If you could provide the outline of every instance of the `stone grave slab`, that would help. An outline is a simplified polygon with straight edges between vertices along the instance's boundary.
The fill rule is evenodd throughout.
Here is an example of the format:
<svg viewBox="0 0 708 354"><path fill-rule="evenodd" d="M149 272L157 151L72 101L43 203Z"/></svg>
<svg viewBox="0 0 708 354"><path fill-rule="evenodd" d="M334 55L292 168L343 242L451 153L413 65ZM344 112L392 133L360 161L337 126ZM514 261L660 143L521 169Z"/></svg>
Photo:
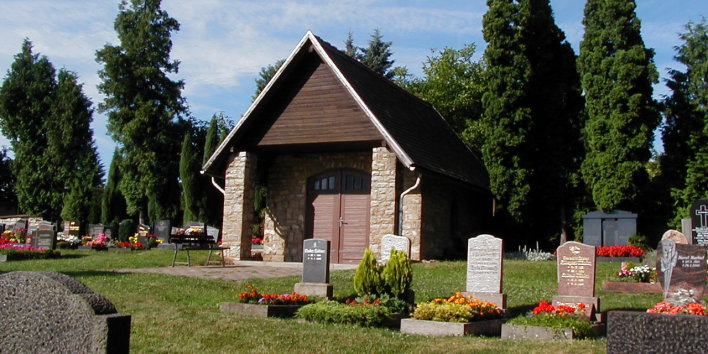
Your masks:
<svg viewBox="0 0 708 354"><path fill-rule="evenodd" d="M557 248L557 264L558 296L553 297L553 306L566 305L575 306L579 303L584 303L589 310L588 314L590 319L595 319L595 313L599 313L600 309L600 303L599 298L595 297L596 262L595 247L572 241L569 241Z"/></svg>
<svg viewBox="0 0 708 354"><path fill-rule="evenodd" d="M381 242L381 262L386 263L390 259L391 249L396 249L396 250L405 252L408 257L410 257L410 251L411 243L409 238L402 236L387 234L382 237Z"/></svg>
<svg viewBox="0 0 708 354"><path fill-rule="evenodd" d="M0 317L3 323L3 329L0 333L0 343L2 343L2 352L15 353L129 353L131 316L118 314L112 303L104 297L95 293L81 283L68 276L53 272L11 272L0 275L0 297L3 301L0 305Z"/></svg>
<svg viewBox="0 0 708 354"><path fill-rule="evenodd" d="M687 237L682 233L676 230L667 230L662 236L662 240L671 240L678 244L689 244L689 241Z"/></svg>
<svg viewBox="0 0 708 354"><path fill-rule="evenodd" d="M490 235L484 234L468 239L468 251L466 283L466 290L465 295L471 295L481 300L495 303L499 308L506 308L506 294L502 294L503 254L503 240Z"/></svg>
<svg viewBox="0 0 708 354"><path fill-rule="evenodd" d="M698 199L693 205L691 209L691 218L692 230L691 234L692 244L704 246L708 246L708 199Z"/></svg>
<svg viewBox="0 0 708 354"><path fill-rule="evenodd" d="M657 249L657 261L656 265L658 276L664 295L664 299L672 303L683 304L687 302L700 302L703 295L706 277L706 247L697 245L691 245L679 244L671 240L662 240Z"/></svg>
<svg viewBox="0 0 708 354"><path fill-rule="evenodd" d="M325 297L330 298L333 292L333 288L329 281L330 247L330 241L321 239L308 239L303 242L303 274L301 283L296 283L294 291L301 294L305 295Z"/></svg>

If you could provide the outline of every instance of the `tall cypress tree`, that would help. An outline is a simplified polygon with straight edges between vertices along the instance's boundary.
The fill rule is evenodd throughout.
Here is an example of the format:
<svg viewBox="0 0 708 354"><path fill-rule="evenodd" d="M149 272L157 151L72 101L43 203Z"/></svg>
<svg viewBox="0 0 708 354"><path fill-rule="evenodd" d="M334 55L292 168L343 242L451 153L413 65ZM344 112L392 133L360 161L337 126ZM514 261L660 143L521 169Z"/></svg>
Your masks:
<svg viewBox="0 0 708 354"><path fill-rule="evenodd" d="M160 8L160 0L133 0L129 3L123 0L114 25L121 45L107 45L96 53L97 61L104 66L98 73L102 80L98 90L107 96L98 109L108 115L108 130L119 146L122 156L120 188L127 201L127 210L130 215L139 214L141 223L146 209L151 219L177 216L179 199L174 192L178 187L178 165L175 152L180 142L177 137L175 119L180 119L186 111L181 93L183 82L170 80L168 73L177 73L179 61L169 60L172 43L170 38L171 32L179 30L179 23Z"/></svg>
<svg viewBox="0 0 708 354"><path fill-rule="evenodd" d="M591 192L594 203L597 208L607 211L619 208L634 210L639 207L638 198L648 179L645 165L651 156L650 150L654 131L659 121L656 105L652 98L652 83L657 82L657 73L653 61L653 51L645 47L640 31L640 22L635 13L636 3L632 0L587 0L583 22L585 31L580 47L578 66L587 104L588 117L585 126L585 136L587 148L587 156L582 166L583 179Z"/></svg>
<svg viewBox="0 0 708 354"><path fill-rule="evenodd" d="M665 153L661 161L661 166L672 192L676 208L672 224L676 226L680 224L680 219L689 216L689 208L696 199L708 197L708 61L708 27L704 18L701 23L696 24L689 22L686 26L686 32L679 35L683 43L676 47L677 53L675 59L686 66L686 71L670 70L671 79L667 81L667 86L673 90L672 95L664 100L664 110L666 121L663 130L663 138Z"/></svg>
<svg viewBox="0 0 708 354"><path fill-rule="evenodd" d="M118 222L126 218L126 201L119 188L121 176L120 174L121 156L118 149L115 148L111 162L105 187L102 198L102 210L101 219L104 224L108 224L115 221Z"/></svg>
<svg viewBox="0 0 708 354"><path fill-rule="evenodd" d="M20 209L28 214L41 216L48 220L58 220L61 209L64 192L64 183L55 169L56 167L47 151L49 147L47 131L53 128L52 107L56 88L55 71L53 66L46 57L32 53L32 43L27 39L23 42L21 52L17 54L0 89L0 127L4 135L9 139L15 155L13 170L16 180L15 187Z"/></svg>
<svg viewBox="0 0 708 354"><path fill-rule="evenodd" d="M200 213L198 200L200 193L199 178L201 177L198 173L198 158L194 152L193 139L192 135L189 131L183 138L180 159L180 173L181 187L182 191L181 196L183 214L182 219L184 223L198 219Z"/></svg>
<svg viewBox="0 0 708 354"><path fill-rule="evenodd" d="M482 99L484 112L482 118L486 138L481 149L484 162L490 176L490 189L502 208L516 221L523 221L523 212L530 190L530 179L534 167L526 165L530 160L528 156L533 150L530 137L530 130L532 123L531 110L525 106L525 89L531 74L531 66L524 53L525 45L521 39L518 26L521 22L518 5L512 0L487 0L488 9L483 18L483 29L484 39L488 44L484 54L486 65L486 89Z"/></svg>

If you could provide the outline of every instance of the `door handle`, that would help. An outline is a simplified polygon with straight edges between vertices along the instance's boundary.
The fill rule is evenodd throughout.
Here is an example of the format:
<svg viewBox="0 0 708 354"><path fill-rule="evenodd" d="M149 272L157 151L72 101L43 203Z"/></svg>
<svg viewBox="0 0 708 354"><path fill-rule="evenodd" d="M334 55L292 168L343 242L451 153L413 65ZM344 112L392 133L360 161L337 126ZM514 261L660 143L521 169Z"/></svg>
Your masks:
<svg viewBox="0 0 708 354"><path fill-rule="evenodd" d="M340 229L344 224L344 220L343 217L340 217L339 220L339 225Z"/></svg>

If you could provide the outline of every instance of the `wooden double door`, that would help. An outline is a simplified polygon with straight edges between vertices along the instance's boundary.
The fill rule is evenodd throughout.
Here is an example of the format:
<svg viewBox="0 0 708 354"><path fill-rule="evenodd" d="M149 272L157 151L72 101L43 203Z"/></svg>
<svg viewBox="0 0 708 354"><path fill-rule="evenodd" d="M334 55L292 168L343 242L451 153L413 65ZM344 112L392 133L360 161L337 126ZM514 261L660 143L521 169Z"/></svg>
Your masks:
<svg viewBox="0 0 708 354"><path fill-rule="evenodd" d="M317 238L331 241L331 263L357 263L361 260L364 250L369 247L370 198L371 184L371 175L363 171L352 169L332 169L313 176L308 179L307 194L307 210L305 234L306 238Z"/></svg>

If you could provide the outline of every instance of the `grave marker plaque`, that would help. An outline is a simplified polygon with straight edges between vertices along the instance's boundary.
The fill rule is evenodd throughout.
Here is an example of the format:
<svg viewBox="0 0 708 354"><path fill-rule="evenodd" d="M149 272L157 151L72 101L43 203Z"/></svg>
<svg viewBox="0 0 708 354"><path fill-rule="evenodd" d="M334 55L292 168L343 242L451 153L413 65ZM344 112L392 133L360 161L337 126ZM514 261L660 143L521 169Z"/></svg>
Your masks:
<svg viewBox="0 0 708 354"><path fill-rule="evenodd" d="M73 236L80 237L80 231L79 224L75 221L65 221L64 224L64 235L68 235Z"/></svg>
<svg viewBox="0 0 708 354"><path fill-rule="evenodd" d="M695 245L689 245L676 243L672 240L662 240L657 249L657 259L656 267L660 284L662 284L662 288L664 295L664 299L673 303L684 303L688 296L696 302L700 302L702 298L704 290L706 275L706 247Z"/></svg>
<svg viewBox="0 0 708 354"><path fill-rule="evenodd" d="M391 250L392 248L401 251L405 252L408 257L410 257L410 240L406 237L388 234L381 239L381 247L380 251L381 255L381 261L385 263L390 259Z"/></svg>
<svg viewBox="0 0 708 354"><path fill-rule="evenodd" d="M596 258L595 247L572 241L569 241L557 248L557 264L558 296L553 297L553 302L554 306L561 305L569 305L575 307L579 303L584 303L589 310L588 316L592 318L595 312L599 312L599 298L595 297Z"/></svg>
<svg viewBox="0 0 708 354"><path fill-rule="evenodd" d="M691 231L692 244L703 246L708 246L708 199L698 199L693 205L691 209L692 233Z"/></svg>
<svg viewBox="0 0 708 354"><path fill-rule="evenodd" d="M467 275L466 290L465 295L471 295L481 300L492 302L501 308L506 308L506 295L502 293L503 255L503 240L490 235L485 234L468 239Z"/></svg>
<svg viewBox="0 0 708 354"><path fill-rule="evenodd" d="M56 245L56 241L55 232L52 230L46 230L38 229L33 237L33 243L35 247L40 248L50 249L54 249Z"/></svg>
<svg viewBox="0 0 708 354"><path fill-rule="evenodd" d="M303 252L303 274L302 281L305 283L329 283L329 264L330 242L326 240L318 239L309 239L304 241Z"/></svg>
<svg viewBox="0 0 708 354"><path fill-rule="evenodd" d="M167 244L169 240L171 229L171 224L170 220L157 220L154 225L154 233L157 238L163 241L164 244Z"/></svg>

